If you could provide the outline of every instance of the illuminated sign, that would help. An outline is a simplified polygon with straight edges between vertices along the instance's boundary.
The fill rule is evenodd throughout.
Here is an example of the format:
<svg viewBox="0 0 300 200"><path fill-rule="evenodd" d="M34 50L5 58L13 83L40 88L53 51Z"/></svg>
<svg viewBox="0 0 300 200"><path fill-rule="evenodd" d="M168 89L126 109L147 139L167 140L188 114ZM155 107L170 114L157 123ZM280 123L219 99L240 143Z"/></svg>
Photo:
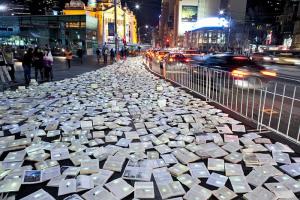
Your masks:
<svg viewBox="0 0 300 200"><path fill-rule="evenodd" d="M87 15L86 18L86 28L90 30L97 30L98 26L98 19L94 17L92 17Z"/></svg>
<svg viewBox="0 0 300 200"><path fill-rule="evenodd" d="M182 11L181 18L182 22L195 22L197 21L198 11L198 6L189 6L183 5L182 7Z"/></svg>
<svg viewBox="0 0 300 200"><path fill-rule="evenodd" d="M215 17L211 17L209 18L205 18L201 19L193 26L191 30L193 30L203 28L225 28L229 27L229 21L224 18Z"/></svg>
<svg viewBox="0 0 300 200"><path fill-rule="evenodd" d="M98 1L96 0L89 0L88 2L88 6L93 7L95 8L97 4Z"/></svg>

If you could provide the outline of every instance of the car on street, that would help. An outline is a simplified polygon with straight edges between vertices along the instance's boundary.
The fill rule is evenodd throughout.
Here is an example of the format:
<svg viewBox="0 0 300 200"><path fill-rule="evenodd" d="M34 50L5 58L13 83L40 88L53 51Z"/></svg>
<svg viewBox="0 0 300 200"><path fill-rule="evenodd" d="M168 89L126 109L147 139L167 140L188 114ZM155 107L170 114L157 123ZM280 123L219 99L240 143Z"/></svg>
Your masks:
<svg viewBox="0 0 300 200"><path fill-rule="evenodd" d="M253 53L250 57L251 60L258 63L272 63L273 61L273 56L267 53Z"/></svg>
<svg viewBox="0 0 300 200"><path fill-rule="evenodd" d="M300 55L290 52L282 52L277 54L276 54L273 59L273 63L277 64L286 65L300 65Z"/></svg>
<svg viewBox="0 0 300 200"><path fill-rule="evenodd" d="M187 63L191 61L191 57L190 59L188 56L181 54L183 53L172 52L167 54L166 54L162 60L162 62L164 62L166 64L183 63Z"/></svg>
<svg viewBox="0 0 300 200"><path fill-rule="evenodd" d="M271 70L267 70L265 67L258 64L252 61L249 57L241 55L219 54L208 56L197 64L196 70L193 70L194 73L203 73L202 67L206 68L212 72L212 78L218 79L222 79L226 78L229 80L233 81L233 84L240 88L258 89L264 87L269 82L273 80L277 77L277 73Z"/></svg>
<svg viewBox="0 0 300 200"><path fill-rule="evenodd" d="M157 51L155 55L155 57L157 61L158 62L162 61L165 55L166 55L170 52L165 50L159 50L161 51Z"/></svg>

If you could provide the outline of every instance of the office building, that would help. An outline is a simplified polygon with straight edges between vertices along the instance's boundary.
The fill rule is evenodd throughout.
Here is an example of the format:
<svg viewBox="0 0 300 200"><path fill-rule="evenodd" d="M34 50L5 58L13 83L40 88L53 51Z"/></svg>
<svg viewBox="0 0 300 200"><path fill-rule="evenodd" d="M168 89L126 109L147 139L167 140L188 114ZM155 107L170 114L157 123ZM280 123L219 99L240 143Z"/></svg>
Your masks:
<svg viewBox="0 0 300 200"><path fill-rule="evenodd" d="M219 17L224 18L232 24L235 24L235 26L231 26L231 30L236 27L240 32L240 28L237 27L244 23L245 17L247 0L162 0L162 13L160 19L159 31L160 41L162 47L168 46L173 47L180 46L178 47L189 46L186 41L194 41L193 46L198 46L202 43L199 41L210 41L210 38L201 40L202 39L192 40L184 37L187 35L191 36L192 31L199 30L202 28L204 28L201 23L206 22L204 23L209 23L209 20L204 20L206 19ZM221 33L217 31L219 36L223 38L224 30L221 35ZM224 12L224 16L220 16L220 12L222 9ZM234 30L230 31L234 34L230 35L234 38L235 34ZM224 37L223 39L218 38L217 41L224 41ZM204 27L207 28L212 26L208 24ZM216 35L214 34L208 34L209 35ZM203 33L204 35L207 33Z"/></svg>

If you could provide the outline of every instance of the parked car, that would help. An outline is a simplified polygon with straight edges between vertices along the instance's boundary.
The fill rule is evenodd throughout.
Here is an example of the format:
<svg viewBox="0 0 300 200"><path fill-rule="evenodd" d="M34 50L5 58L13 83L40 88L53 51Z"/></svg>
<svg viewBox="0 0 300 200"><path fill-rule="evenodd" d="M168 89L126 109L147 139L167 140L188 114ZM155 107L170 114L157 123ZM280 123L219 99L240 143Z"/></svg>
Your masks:
<svg viewBox="0 0 300 200"><path fill-rule="evenodd" d="M257 89L263 87L270 81L274 79L278 74L274 71L268 70L264 67L252 61L246 56L235 55L223 54L216 55L208 56L204 59L198 63L198 69L192 71L197 74L202 72L203 74L203 70L201 70L201 67L205 67L212 70L212 78L220 79L226 78L229 80L233 81L236 86L240 88L247 88L252 89L256 88Z"/></svg>

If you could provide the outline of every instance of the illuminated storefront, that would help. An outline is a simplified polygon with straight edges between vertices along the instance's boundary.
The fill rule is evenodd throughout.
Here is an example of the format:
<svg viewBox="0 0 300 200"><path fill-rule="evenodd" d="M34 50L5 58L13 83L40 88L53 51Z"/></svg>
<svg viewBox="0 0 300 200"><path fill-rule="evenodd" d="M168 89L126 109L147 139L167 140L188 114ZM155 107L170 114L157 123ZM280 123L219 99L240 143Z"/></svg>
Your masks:
<svg viewBox="0 0 300 200"><path fill-rule="evenodd" d="M75 15L79 14L82 15L91 16L97 18L98 22L97 40L99 45L103 45L105 43L111 44L115 43L115 31L114 8L111 0L101 1L93 0L89 0L88 5L89 6L85 6L81 1L77 0L72 0L68 5L67 3L63 13L65 15ZM128 44L137 44L137 21L132 11L127 8L122 8L120 4L118 4L117 11L117 32L119 43L123 43L124 40Z"/></svg>

